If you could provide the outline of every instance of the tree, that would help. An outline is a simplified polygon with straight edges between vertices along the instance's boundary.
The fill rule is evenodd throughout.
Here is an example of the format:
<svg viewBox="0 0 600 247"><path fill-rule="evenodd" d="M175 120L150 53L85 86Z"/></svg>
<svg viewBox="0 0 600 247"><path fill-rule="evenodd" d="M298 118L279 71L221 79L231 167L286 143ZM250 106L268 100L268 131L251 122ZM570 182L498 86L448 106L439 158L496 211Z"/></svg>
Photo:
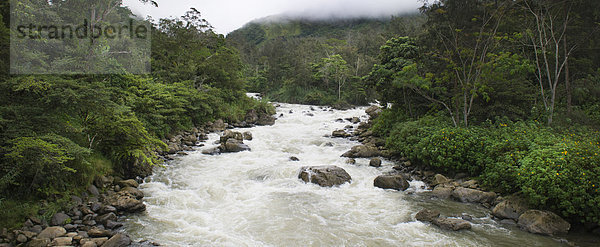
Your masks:
<svg viewBox="0 0 600 247"><path fill-rule="evenodd" d="M568 69L568 60L575 48L567 43L567 28L571 18L570 14L568 1L534 0L523 0L525 10L530 14L531 20L525 32L527 38L535 56L536 74L536 78L539 84L541 96L547 115L547 121L548 125L552 124L554 115L557 96L558 85L560 81L561 74L565 71L565 80L569 82ZM550 95L545 92L548 90ZM569 86L567 90L571 90Z"/></svg>
<svg viewBox="0 0 600 247"><path fill-rule="evenodd" d="M338 100L341 100L341 94L342 88L346 83L349 76L350 69L347 64L347 62L343 59L341 55L337 54L329 57L324 58L323 57L319 63L313 64L314 76L317 80L323 81L328 87L330 81L333 81L337 86Z"/></svg>

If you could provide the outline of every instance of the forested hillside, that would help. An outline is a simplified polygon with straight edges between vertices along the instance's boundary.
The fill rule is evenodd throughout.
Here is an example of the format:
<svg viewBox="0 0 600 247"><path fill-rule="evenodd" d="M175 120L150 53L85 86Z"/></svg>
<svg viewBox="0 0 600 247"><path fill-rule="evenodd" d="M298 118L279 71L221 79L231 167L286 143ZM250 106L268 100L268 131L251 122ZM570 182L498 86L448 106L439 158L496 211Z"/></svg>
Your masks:
<svg viewBox="0 0 600 247"><path fill-rule="evenodd" d="M22 223L26 215L36 215L41 208L49 217L60 208L61 202L69 202L71 194L77 195L87 187L96 176L113 174L125 178L133 178L147 172L148 168L162 163L156 155L167 147L161 140L178 131L187 130L213 120L221 118L233 124L243 118L248 110L262 106L261 111L269 110L265 104L252 100L245 95L241 61L236 50L227 45L223 36L214 33L197 11L191 11L179 19L163 19L151 24L152 46L151 62L152 74L140 75L112 72L123 71L126 64L119 64L113 59L100 56L89 56L95 59L89 62L100 66L113 74L43 75L8 75L9 22L10 10L7 1L1 1L0 48L2 55L2 72L0 82L0 226L11 226L16 223ZM39 17L50 16L57 22L62 18L85 19L91 8L106 14L105 21L128 19L131 13L128 9L99 2L95 5L89 5L84 1L56 1L51 5L46 1L19 1L22 9L37 9ZM89 51L68 43L62 52L50 50L45 54L31 52L25 56L28 60L20 60L24 68L54 69L61 64L67 67L86 63L73 58L82 54L92 54L95 49L119 52L120 46L109 44L105 37L95 40ZM56 64L43 64L43 59L50 56L61 56ZM43 44L52 40L39 39L34 41Z"/></svg>
<svg viewBox="0 0 600 247"><path fill-rule="evenodd" d="M363 105L373 100L373 91L363 83L362 78L368 73L375 62L381 45L388 39L395 36L416 35L420 32L419 28L424 19L416 14L384 19L335 19L325 20L305 19L297 17L275 16L254 21L228 35L227 40L240 50L241 56L246 65L245 74L249 79L248 90L264 93L269 98L276 101L299 103L336 105L355 104Z"/></svg>
<svg viewBox="0 0 600 247"><path fill-rule="evenodd" d="M476 177L489 189L506 194L517 193L535 207L552 210L574 222L600 224L600 165L600 69L599 51L600 33L600 2L587 0L567 1L523 0L515 1L441 0L420 8L427 20L422 27L423 34L415 36L400 36L390 39L381 47L377 63L364 81L376 89L378 99L384 104L393 104L376 120L373 132L387 139L387 147L418 165L423 165L451 174L463 172Z"/></svg>

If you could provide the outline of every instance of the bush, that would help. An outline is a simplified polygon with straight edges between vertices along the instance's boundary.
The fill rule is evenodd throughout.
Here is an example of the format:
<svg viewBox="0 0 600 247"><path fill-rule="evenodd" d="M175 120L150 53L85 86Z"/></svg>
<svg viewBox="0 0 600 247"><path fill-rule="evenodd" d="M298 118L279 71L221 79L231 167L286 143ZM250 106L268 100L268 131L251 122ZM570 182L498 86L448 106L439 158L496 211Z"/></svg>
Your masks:
<svg viewBox="0 0 600 247"><path fill-rule="evenodd" d="M533 206L552 210L572 220L594 223L600 223L600 193L597 188L600 184L600 135L596 132L583 128L573 128L579 131L559 130L542 126L536 122L522 122L498 121L494 125L490 122L485 125L466 128L450 126L440 118L427 117L414 121L398 122L394 124L386 143L388 148L397 154L407 157L417 164L423 164L442 172L466 172L472 176L478 176L483 187L503 193L521 192ZM391 118L385 110L381 119L376 121L373 130L384 134Z"/></svg>

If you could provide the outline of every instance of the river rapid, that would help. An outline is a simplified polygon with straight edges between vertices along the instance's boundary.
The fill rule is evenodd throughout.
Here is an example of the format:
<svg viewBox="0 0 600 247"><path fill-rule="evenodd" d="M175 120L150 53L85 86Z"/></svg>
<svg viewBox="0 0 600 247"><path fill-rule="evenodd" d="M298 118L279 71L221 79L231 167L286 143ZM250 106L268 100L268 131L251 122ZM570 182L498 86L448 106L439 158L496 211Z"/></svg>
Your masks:
<svg viewBox="0 0 600 247"><path fill-rule="evenodd" d="M304 105L282 104L277 109L278 120L274 126L262 126L236 131L251 131L254 137L253 141L244 141L252 151L211 156L202 154L201 150L216 146L219 134L210 134L206 146L177 157L163 168L158 169L139 186L144 193L147 210L144 214L128 216L126 220L126 231L135 239L157 242L164 246L449 246L563 246L558 240L523 232L512 226L502 225L491 219L488 210L476 205L431 198L420 181L412 181L409 190L400 192L380 189L373 186L374 177L392 170L392 162L384 160L381 168L369 167L369 159L356 159L356 164L347 164L342 154L359 143L345 139L326 137L336 130L352 124L347 121L337 123L335 119L359 116L362 122L368 120L363 108L344 111L324 109ZM332 188L324 188L314 184L306 184L297 178L301 166L336 165L346 170L352 176L352 183ZM447 216L468 214L473 217L473 230L454 232L443 230L429 224L416 221L413 216L423 208L437 209ZM298 157L300 161L290 161L291 156Z"/></svg>

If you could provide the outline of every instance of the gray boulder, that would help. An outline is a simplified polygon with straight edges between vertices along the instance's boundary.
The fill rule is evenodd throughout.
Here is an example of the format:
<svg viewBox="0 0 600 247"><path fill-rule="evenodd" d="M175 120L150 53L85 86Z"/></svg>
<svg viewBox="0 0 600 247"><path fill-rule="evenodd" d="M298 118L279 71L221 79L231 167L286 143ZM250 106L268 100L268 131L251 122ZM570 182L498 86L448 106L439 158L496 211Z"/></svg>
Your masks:
<svg viewBox="0 0 600 247"><path fill-rule="evenodd" d="M440 174L436 174L433 179L431 186L435 186L441 184L447 183L451 181L452 180L450 180L444 176Z"/></svg>
<svg viewBox="0 0 600 247"><path fill-rule="evenodd" d="M247 151L251 151L250 147L245 144L241 141L236 139L228 139L226 142L221 144L220 148L221 152L228 153L238 152Z"/></svg>
<svg viewBox="0 0 600 247"><path fill-rule="evenodd" d="M62 213L56 213L51 219L51 225L55 226L62 225L68 220L71 218L66 214Z"/></svg>
<svg viewBox="0 0 600 247"><path fill-rule="evenodd" d="M102 246L103 247L120 247L129 246L131 243L131 239L127 236L120 233L113 236L105 242Z"/></svg>
<svg viewBox="0 0 600 247"><path fill-rule="evenodd" d="M439 185L435 187L431 193L434 197L440 198L442 199L446 199L450 198L454 189L452 187L448 187L443 185Z"/></svg>
<svg viewBox="0 0 600 247"><path fill-rule="evenodd" d="M37 238L41 239L45 238L49 239L53 239L57 237L61 237L65 235L67 230L62 227L58 226L54 226L52 227L48 227L45 229L39 234L38 234Z"/></svg>
<svg viewBox="0 0 600 247"><path fill-rule="evenodd" d="M335 166L315 166L313 167L302 167L300 171L299 178L305 182L310 182L319 185L323 187L330 187L340 185L351 181L351 176L343 169L339 167Z"/></svg>
<svg viewBox="0 0 600 247"><path fill-rule="evenodd" d="M246 140L253 140L253 136L251 132L244 132L243 135L243 139Z"/></svg>
<svg viewBox="0 0 600 247"><path fill-rule="evenodd" d="M342 155L342 157L355 158L369 158L378 156L382 156L379 150L374 146L359 145L353 147L347 152Z"/></svg>
<svg viewBox="0 0 600 247"><path fill-rule="evenodd" d="M436 210L432 210L424 209L420 211L415 215L415 219L419 221L426 222L431 222L440 216L440 212Z"/></svg>
<svg viewBox="0 0 600 247"><path fill-rule="evenodd" d="M373 119L377 117L378 117L382 110L380 107L376 106L372 106L365 110L365 111L370 118Z"/></svg>
<svg viewBox="0 0 600 247"><path fill-rule="evenodd" d="M446 218L436 218L431 222L435 225L443 229L457 231L465 229L471 229L471 223L467 221L462 219Z"/></svg>
<svg viewBox="0 0 600 247"><path fill-rule="evenodd" d="M499 203L493 208L492 213L495 216L502 219L510 219L517 220L523 213L529 209L528 205L523 199L516 197L508 197L507 199Z"/></svg>
<svg viewBox="0 0 600 247"><path fill-rule="evenodd" d="M376 177L374 181L374 186L380 188L384 189L405 190L410 186L407 180L401 175L381 175L377 177Z"/></svg>
<svg viewBox="0 0 600 247"><path fill-rule="evenodd" d="M350 136L344 131L346 130L336 130L332 132L332 137L344 138L345 137Z"/></svg>
<svg viewBox="0 0 600 247"><path fill-rule="evenodd" d="M478 190L460 187L455 189L454 189L451 195L454 198L462 202L479 203L491 203L497 197L496 193L492 192L486 192Z"/></svg>
<svg viewBox="0 0 600 247"><path fill-rule="evenodd" d="M521 215L518 219L518 226L522 229L529 232L538 234L547 235L551 235L564 234L568 233L570 228L570 224L559 216L552 212L547 211L535 210L528 210Z"/></svg>
<svg viewBox="0 0 600 247"><path fill-rule="evenodd" d="M369 165L373 167L381 167L382 163L382 160L379 158L373 158L372 160L371 158Z"/></svg>
<svg viewBox="0 0 600 247"><path fill-rule="evenodd" d="M124 188L127 187L131 187L136 188L140 185L133 179L130 179L126 180L122 180L117 183L120 187Z"/></svg>

